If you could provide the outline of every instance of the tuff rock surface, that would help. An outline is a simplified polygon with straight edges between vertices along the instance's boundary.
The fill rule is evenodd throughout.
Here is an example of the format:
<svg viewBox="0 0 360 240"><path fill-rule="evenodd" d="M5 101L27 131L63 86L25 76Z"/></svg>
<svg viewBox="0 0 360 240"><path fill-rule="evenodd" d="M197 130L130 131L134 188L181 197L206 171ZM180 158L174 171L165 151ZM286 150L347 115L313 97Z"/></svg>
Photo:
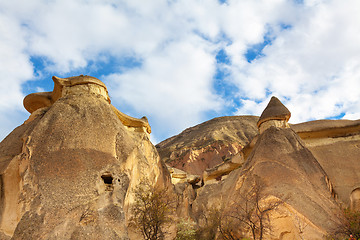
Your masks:
<svg viewBox="0 0 360 240"><path fill-rule="evenodd" d="M224 117L216 118L185 130L181 133L162 142L156 145L156 147L162 160L172 167L180 169L188 173L198 175L202 175L205 170L213 167L229 159L233 156L240 152L243 147L250 142L253 137L258 134L256 123L259 117L253 116L228 116Z"/></svg>
<svg viewBox="0 0 360 240"><path fill-rule="evenodd" d="M318 120L294 125L291 126L303 140L310 151L312 152L331 180L334 193L337 200L343 207L351 206L360 211L360 197L357 193L359 192L360 188L360 120Z"/></svg>
<svg viewBox="0 0 360 240"><path fill-rule="evenodd" d="M30 118L6 137L0 144L0 163L1 187L0 210L1 221L0 230L2 238L21 239L129 239L132 233L128 231L127 222L129 215L129 207L133 201L133 190L142 178L146 178L154 184L163 185L170 184L167 173L160 161L157 151L148 139L148 134L142 127L125 126L107 98L107 91L104 86L85 81L81 83L63 85L58 99L49 105L42 106L37 99Z"/></svg>
<svg viewBox="0 0 360 240"><path fill-rule="evenodd" d="M176 232L175 221L181 218L190 219L200 226L204 221L202 213L214 207L226 212L233 206L244 204L244 196L248 196L257 180L262 183L263 191L260 204L264 206L280 200L280 205L270 213L271 231L266 232L265 239L321 239L339 223L340 209L345 206L360 211L360 121L336 120L322 120L296 124L287 124L292 113L276 98L272 98L261 117L251 116L237 116L216 118L185 130L180 134L158 144L155 148L148 139L151 129L146 118L137 119L126 115L112 106L105 85L98 79L83 75L64 79L54 77L54 88L52 92L30 94L24 100L24 106L31 114L28 120L9 134L0 144L0 239L142 239L128 224L131 213L131 206L134 201L134 189L144 178L157 187L170 190L177 202L176 216L166 239L173 239Z"/></svg>
<svg viewBox="0 0 360 240"><path fill-rule="evenodd" d="M358 157L360 153L360 120L355 121L343 120L320 120L297 124L287 124L291 115L289 110L276 98L272 98L260 119L253 117L247 117L254 120L230 132L241 131L243 136L251 136L246 141L237 140L241 147L238 152L234 154L224 152L219 156L230 155L225 161L218 161L218 165L212 165L203 171L202 178L203 186L195 190L195 198L191 199L191 206L187 210L187 214L200 224L204 210L222 207L229 206L235 203L241 204L243 200L240 196L246 196L254 184L254 179L258 179L263 183L265 198L261 200L265 204L277 199L283 203L270 214L272 231L267 233L264 239L323 239L330 232L334 230L341 220L341 208L349 207L354 210L360 210L360 166ZM206 158L189 161L189 158L170 158L171 153L179 152L183 149L188 150L186 142L201 142L197 148L197 152L205 152L206 146L213 141L212 134L218 132L217 126L207 127L212 122L221 122L221 118L212 120L186 130L182 133L157 145L161 157L170 164L174 161L179 168L190 165L196 166L196 161L209 162ZM246 117L240 116L232 118L236 121L240 121ZM229 127L221 127L226 134ZM191 167L182 170L192 172ZM257 126L259 131L253 132ZM199 168L197 174L201 175Z"/></svg>

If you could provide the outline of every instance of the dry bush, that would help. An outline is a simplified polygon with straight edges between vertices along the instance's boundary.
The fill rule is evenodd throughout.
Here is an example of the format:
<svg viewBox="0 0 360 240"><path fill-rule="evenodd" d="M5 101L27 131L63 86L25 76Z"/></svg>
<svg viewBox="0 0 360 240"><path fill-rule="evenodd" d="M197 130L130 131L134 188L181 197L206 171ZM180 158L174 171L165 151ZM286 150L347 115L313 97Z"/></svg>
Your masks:
<svg viewBox="0 0 360 240"><path fill-rule="evenodd" d="M251 189L246 192L239 190L237 192L233 199L236 199L233 203L226 206L221 206L210 208L203 207L196 212L196 218L198 221L197 239L202 240L220 239L223 240L244 240L246 236L250 236L253 240L262 240L265 234L271 231L271 225L269 216L270 212L274 210L284 202L280 200L277 200L264 203L264 199L266 196L264 192L265 184L259 179L255 179Z"/></svg>
<svg viewBox="0 0 360 240"><path fill-rule="evenodd" d="M170 224L171 220L171 216L174 211L174 203L171 199L167 193L166 189L157 189L148 182L150 181L142 180L135 190L135 202L131 209L132 213L132 217L130 218L129 225L135 227L136 230L141 233L145 240L153 240L164 239L165 230Z"/></svg>
<svg viewBox="0 0 360 240"><path fill-rule="evenodd" d="M347 208L343 210L343 215L339 217L341 220L341 224L338 225L337 228L332 231L327 237L327 239L336 240L344 239L348 239L351 234L356 239L360 239L360 211L355 211L348 208Z"/></svg>
<svg viewBox="0 0 360 240"><path fill-rule="evenodd" d="M216 208L212 207L213 208L206 208L206 207L202 209L197 213L199 222L198 227L196 233L196 239L199 240L212 240L216 239L216 234L217 234L221 219L221 209Z"/></svg>
<svg viewBox="0 0 360 240"><path fill-rule="evenodd" d="M254 183L251 189L245 194L239 190L236 197L237 201L230 205L223 213L221 218L220 231L224 239L228 240L243 239L244 235L249 232L251 233L252 239L257 240L257 239L262 240L265 234L266 233L271 231L271 227L269 213L274 210L283 203L281 200L272 201L265 204L261 201L265 198L264 192L265 184L259 179L255 179Z"/></svg>

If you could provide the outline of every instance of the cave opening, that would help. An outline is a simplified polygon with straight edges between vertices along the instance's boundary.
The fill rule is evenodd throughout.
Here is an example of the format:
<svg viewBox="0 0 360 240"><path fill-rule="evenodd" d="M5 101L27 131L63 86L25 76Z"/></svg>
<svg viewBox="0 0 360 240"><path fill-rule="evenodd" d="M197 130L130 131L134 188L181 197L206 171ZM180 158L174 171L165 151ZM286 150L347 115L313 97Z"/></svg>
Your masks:
<svg viewBox="0 0 360 240"><path fill-rule="evenodd" d="M111 174L103 174L101 177L103 180L105 184L107 184L111 185L113 182L113 178Z"/></svg>

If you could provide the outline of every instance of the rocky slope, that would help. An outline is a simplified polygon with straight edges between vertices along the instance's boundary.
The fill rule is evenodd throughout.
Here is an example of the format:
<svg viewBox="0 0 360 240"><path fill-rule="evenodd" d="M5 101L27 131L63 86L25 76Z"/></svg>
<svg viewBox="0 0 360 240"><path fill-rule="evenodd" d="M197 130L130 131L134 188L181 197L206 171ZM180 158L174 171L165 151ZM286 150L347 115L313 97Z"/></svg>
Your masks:
<svg viewBox="0 0 360 240"><path fill-rule="evenodd" d="M240 151L254 136L258 134L256 123L259 117L253 116L231 116L216 118L185 130L183 132L160 143L156 147L162 160L170 166L183 170L190 174L202 175L205 169L213 167L229 159Z"/></svg>
<svg viewBox="0 0 360 240"><path fill-rule="evenodd" d="M158 144L155 148L148 139L151 129L146 118L138 119L125 115L112 106L105 85L99 80L85 75L66 79L54 78L55 89L51 92L30 94L24 100L24 106L31 114L28 120L8 135L0 144L0 239L142 239L128 223L134 198L134 189L145 179L156 188L167 189L178 204L167 239L173 239L176 233L176 221L181 218L190 219L200 226L207 222L206 215L209 209L217 209L221 212L216 219L235 212L249 203L249 196L254 203L254 189L261 184L261 195L257 195L258 207L263 208L279 203L268 215L271 223L271 230L264 231L265 239L321 239L341 221L340 214L341 206L360 211L360 121L334 120L323 120L291 125L287 123L292 113L274 96L261 116L237 116L216 118L188 129L177 135ZM235 230L243 229L242 234L249 235L252 231L237 221ZM219 240L219 231L216 236Z"/></svg>
<svg viewBox="0 0 360 240"><path fill-rule="evenodd" d="M270 215L272 226L272 231L267 233L265 239L323 239L325 235L333 230L341 220L341 207L349 207L360 210L360 170L359 157L360 121L336 120L323 120L291 125L287 123L291 113L276 99L272 99L265 111L266 117L261 116L257 124L253 116L251 121L235 130L249 137L244 141L239 141L240 150L226 161L205 170L203 174L197 173L203 176L204 186L197 188L194 197L190 199L191 205L188 209L188 214L200 224L205 210L221 207L224 212L224 207L236 204L245 204L242 196L246 196L254 185L254 179L259 179L264 185L264 198L262 204L275 199L281 200L282 204L274 211ZM159 144L158 148L165 161L172 163L169 157L174 152L189 151L185 142L195 143L201 139L205 141L198 145L197 151L202 152L201 147L211 145L206 144L206 138L197 137L206 132L209 137L213 131L218 132L215 126L208 128L208 122L193 127L176 136ZM178 161L173 166L185 166L196 163L188 158L172 158ZM233 120L240 121L244 117L234 117ZM216 178L206 178L212 173ZM253 131L256 125L260 131ZM210 144L213 138L208 138Z"/></svg>
<svg viewBox="0 0 360 240"><path fill-rule="evenodd" d="M59 79L54 78L55 84L54 91L49 93L35 94L25 99L25 105L31 109L32 114L26 122L11 133L0 143L0 165L1 185L0 214L1 218L0 229L3 238L20 239L127 239L133 235L127 226L129 207L133 201L133 192L140 180L145 178L153 184L163 185L170 184L155 148L149 140L145 121L129 118L121 119L117 111L109 102L106 87L98 80L84 75L73 78L65 79L59 84ZM139 238L135 234L132 238Z"/></svg>
<svg viewBox="0 0 360 240"><path fill-rule="evenodd" d="M352 194L355 194L360 188L360 163L359 159L360 153L360 120L319 120L293 125L291 126L303 140L308 148L313 154L326 172L333 183L333 190L339 203L343 205L343 206L358 205L359 197L351 203Z"/></svg>

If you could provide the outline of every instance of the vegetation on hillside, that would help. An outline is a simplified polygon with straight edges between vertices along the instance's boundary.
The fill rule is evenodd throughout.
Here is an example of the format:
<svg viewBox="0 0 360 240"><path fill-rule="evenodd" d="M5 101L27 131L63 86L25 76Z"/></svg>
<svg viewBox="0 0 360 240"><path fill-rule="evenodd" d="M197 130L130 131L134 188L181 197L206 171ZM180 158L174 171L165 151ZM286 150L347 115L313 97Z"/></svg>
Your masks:
<svg viewBox="0 0 360 240"><path fill-rule="evenodd" d="M339 217L342 221L341 222L327 237L327 239L332 240L348 239L351 234L355 239L360 239L360 211L357 211L347 208L343 210L343 215Z"/></svg>
<svg viewBox="0 0 360 240"><path fill-rule="evenodd" d="M171 216L174 211L174 203L169 196L165 190L158 189L153 186L146 180L142 180L135 190L135 202L132 207L132 213L133 215L130 219L130 225L135 227L136 230L141 233L145 240L154 240L163 239L166 233L166 229L171 221Z"/></svg>

